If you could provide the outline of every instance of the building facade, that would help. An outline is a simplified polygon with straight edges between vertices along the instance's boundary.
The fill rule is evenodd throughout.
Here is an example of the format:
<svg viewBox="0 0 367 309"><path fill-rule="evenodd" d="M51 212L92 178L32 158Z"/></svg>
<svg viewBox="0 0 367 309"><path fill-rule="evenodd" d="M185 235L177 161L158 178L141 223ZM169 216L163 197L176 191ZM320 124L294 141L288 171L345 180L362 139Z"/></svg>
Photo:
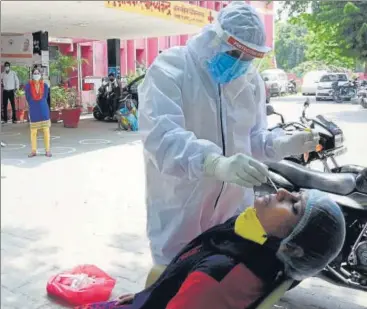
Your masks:
<svg viewBox="0 0 367 309"><path fill-rule="evenodd" d="M173 46L185 45L190 36L188 35L181 35L177 36L169 36L121 41L120 46L120 52L121 74L122 76L135 73L140 64L147 67L154 61L160 50L164 50ZM81 72L79 72L79 77L83 79L87 76L91 76L102 77L107 75L108 68L107 65L107 45L106 41L88 41L83 39L63 40L54 40L50 39L50 62L56 50L60 51L63 55L77 56L78 51L77 44L81 47L79 50L81 58L85 59L81 66ZM274 9L273 4L266 1L245 1L254 6L258 10L265 25L267 36L267 45L273 47L274 33ZM217 11L228 4L231 1L184 1L191 4ZM71 86L77 86L78 83L78 72L72 72L70 76L70 82ZM88 90L88 85L83 83L83 90Z"/></svg>

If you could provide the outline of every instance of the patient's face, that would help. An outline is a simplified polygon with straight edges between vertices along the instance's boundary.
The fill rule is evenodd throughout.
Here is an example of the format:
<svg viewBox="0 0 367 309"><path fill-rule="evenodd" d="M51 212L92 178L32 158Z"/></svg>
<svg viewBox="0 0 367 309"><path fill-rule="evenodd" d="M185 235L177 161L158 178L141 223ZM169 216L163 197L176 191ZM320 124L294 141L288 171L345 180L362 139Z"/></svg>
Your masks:
<svg viewBox="0 0 367 309"><path fill-rule="evenodd" d="M284 238L288 236L301 219L304 213L306 205L307 197L305 193L291 193L281 188L276 194L269 195L256 199L254 206L256 210L258 218L268 235L275 236L279 238Z"/></svg>

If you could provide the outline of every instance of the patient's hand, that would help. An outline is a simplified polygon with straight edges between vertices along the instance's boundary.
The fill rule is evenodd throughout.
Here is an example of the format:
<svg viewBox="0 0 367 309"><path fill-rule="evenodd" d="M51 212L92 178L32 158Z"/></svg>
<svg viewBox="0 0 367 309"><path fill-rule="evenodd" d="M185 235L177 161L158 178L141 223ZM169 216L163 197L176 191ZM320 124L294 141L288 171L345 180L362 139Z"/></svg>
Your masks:
<svg viewBox="0 0 367 309"><path fill-rule="evenodd" d="M129 304L133 302L135 295L136 294L124 294L126 295L121 295L123 296L118 297L116 305L120 305Z"/></svg>

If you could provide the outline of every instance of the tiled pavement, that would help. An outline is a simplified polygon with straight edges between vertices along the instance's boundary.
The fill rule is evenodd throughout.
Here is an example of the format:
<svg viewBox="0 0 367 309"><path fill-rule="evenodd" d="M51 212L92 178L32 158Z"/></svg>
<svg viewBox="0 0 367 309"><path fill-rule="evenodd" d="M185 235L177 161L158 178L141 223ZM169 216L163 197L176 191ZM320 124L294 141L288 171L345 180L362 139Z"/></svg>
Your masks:
<svg viewBox="0 0 367 309"><path fill-rule="evenodd" d="M61 123L52 127L54 157L50 159L45 157L27 158L28 148L28 136L26 124L8 125L2 129L1 139L8 143L8 147L2 149L1 182L1 309L35 309L60 308L63 307L47 298L45 289L47 280L59 271L84 263L95 264L117 279L117 285L114 291L114 296L126 292L137 291L143 286L146 274L151 263L145 232L144 188L141 146L135 133L118 133L113 130L116 124L97 123L91 120L83 120L79 129L63 129ZM311 279L289 294L277 308L296 309L320 308L331 309L337 308L354 309L367 308L367 298L363 293L332 286L317 279Z"/></svg>

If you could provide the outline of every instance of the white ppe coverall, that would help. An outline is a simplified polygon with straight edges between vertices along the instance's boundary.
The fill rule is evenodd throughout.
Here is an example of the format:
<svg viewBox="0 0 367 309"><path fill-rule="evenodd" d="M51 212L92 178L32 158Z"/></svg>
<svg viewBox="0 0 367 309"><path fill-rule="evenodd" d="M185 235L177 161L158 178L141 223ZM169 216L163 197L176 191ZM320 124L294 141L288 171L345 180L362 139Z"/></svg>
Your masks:
<svg viewBox="0 0 367 309"><path fill-rule="evenodd" d="M139 88L139 125L143 135L144 155L146 170L146 186L147 230L154 262L158 264L167 265L180 249L201 233L216 224L222 223L246 207L253 203L253 190L222 182L205 176L203 169L204 160L208 154L215 153L227 156L243 153L251 156L263 162L280 160L282 156L273 150L273 140L278 134L267 131L265 87L259 74L255 75L250 83L241 77L227 84L221 85L215 84L205 67L204 61L213 55L208 43L215 37L214 25L209 25L198 35L192 38L186 46L172 48L160 54L148 70L144 81Z"/></svg>

